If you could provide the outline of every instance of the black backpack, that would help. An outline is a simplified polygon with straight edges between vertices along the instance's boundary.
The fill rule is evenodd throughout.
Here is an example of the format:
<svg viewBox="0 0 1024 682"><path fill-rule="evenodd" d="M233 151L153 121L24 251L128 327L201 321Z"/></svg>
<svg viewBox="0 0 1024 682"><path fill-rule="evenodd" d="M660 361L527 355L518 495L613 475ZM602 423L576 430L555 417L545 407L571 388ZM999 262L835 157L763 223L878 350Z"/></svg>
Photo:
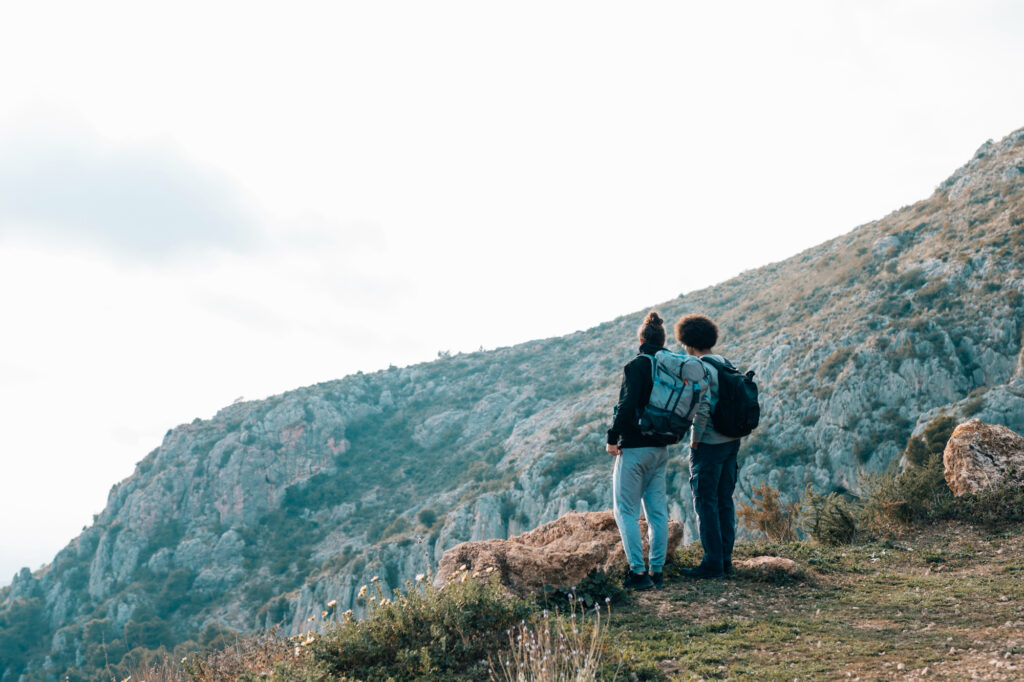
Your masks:
<svg viewBox="0 0 1024 682"><path fill-rule="evenodd" d="M728 359L722 362L703 355L702 360L718 370L718 401L710 418L715 430L723 435L731 437L740 437L748 435L759 425L760 407L758 401L758 388L753 380L754 372L749 371L742 375Z"/></svg>

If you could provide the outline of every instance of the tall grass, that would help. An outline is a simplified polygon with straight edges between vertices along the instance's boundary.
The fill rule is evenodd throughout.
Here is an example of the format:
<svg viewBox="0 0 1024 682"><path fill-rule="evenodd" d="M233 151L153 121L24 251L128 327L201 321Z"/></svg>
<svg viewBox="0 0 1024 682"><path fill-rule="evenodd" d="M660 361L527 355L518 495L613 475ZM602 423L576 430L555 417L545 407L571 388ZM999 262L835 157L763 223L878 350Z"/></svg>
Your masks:
<svg viewBox="0 0 1024 682"><path fill-rule="evenodd" d="M545 610L539 618L521 622L514 628L507 630L508 642L505 651L490 659L490 677L493 682L580 682L598 680L616 680L622 664L621 654L615 670L607 673L608 646L607 621L610 616L609 597L605 610L606 618L602 619L601 604L595 604L591 616L587 614L582 602L571 592L569 613L565 615Z"/></svg>

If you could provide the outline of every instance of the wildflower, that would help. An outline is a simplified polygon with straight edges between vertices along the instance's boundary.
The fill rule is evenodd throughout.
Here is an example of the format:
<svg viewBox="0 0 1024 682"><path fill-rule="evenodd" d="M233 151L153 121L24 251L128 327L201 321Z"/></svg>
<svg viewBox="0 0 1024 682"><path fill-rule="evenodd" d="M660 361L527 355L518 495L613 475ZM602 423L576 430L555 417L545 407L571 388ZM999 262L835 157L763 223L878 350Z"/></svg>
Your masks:
<svg viewBox="0 0 1024 682"><path fill-rule="evenodd" d="M420 573L415 576L416 581L419 582L423 582L425 579L425 574L421 573Z"/></svg>
<svg viewBox="0 0 1024 682"><path fill-rule="evenodd" d="M326 605L330 608L334 608L336 606L337 602L336 600L332 600Z"/></svg>
<svg viewBox="0 0 1024 682"><path fill-rule="evenodd" d="M311 622L315 621L315 616L311 616L308 620Z"/></svg>
<svg viewBox="0 0 1024 682"><path fill-rule="evenodd" d="M295 657L299 657L300 653L300 647L299 645L295 645L294 650L294 655Z"/></svg>
<svg viewBox="0 0 1024 682"><path fill-rule="evenodd" d="M371 580L370 582L373 583L375 583L379 581L379 577L378 576L374 576Z"/></svg>
<svg viewBox="0 0 1024 682"><path fill-rule="evenodd" d="M358 594L359 597L362 597L366 595L368 589L366 585L363 585L360 590Z"/></svg>
<svg viewBox="0 0 1024 682"><path fill-rule="evenodd" d="M487 567L486 570L487 573L492 573L495 569L492 567Z"/></svg>
<svg viewBox="0 0 1024 682"><path fill-rule="evenodd" d="M187 659L187 657L183 657L181 660L182 665L183 664L186 663Z"/></svg>
<svg viewBox="0 0 1024 682"><path fill-rule="evenodd" d="M328 615L328 611L322 611L321 613L321 617L325 617Z"/></svg>

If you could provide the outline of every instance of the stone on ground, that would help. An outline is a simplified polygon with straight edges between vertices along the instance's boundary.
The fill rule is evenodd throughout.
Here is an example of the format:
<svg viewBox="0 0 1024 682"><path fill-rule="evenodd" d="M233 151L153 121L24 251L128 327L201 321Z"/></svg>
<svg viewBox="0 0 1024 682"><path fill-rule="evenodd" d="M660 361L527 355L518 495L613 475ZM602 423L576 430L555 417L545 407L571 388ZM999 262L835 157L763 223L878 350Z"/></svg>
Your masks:
<svg viewBox="0 0 1024 682"><path fill-rule="evenodd" d="M793 577L798 577L802 574L799 567L793 560L781 557L769 556L759 556L749 559L737 561L733 564L738 567L757 572L767 576L776 575L787 575Z"/></svg>
<svg viewBox="0 0 1024 682"><path fill-rule="evenodd" d="M959 425L953 432L945 448L943 459L947 484L955 496L1014 485L1024 485L1024 437L1003 426L988 424L977 419L971 419Z"/></svg>

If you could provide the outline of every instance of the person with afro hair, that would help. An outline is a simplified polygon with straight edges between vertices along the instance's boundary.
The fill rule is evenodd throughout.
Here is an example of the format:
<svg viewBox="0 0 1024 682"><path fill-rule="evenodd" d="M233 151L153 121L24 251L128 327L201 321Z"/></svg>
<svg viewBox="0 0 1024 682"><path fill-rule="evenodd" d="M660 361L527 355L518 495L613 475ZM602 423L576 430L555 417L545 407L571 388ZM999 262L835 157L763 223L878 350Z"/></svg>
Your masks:
<svg viewBox="0 0 1024 682"><path fill-rule="evenodd" d="M709 385L706 408L698 411L692 427L689 459L690 477L699 536L704 552L703 559L697 567L682 572L692 578L712 578L731 573L736 522L733 495L737 480L740 439L723 435L714 430L710 417L718 401L718 370L714 364L729 364L724 358L711 352L718 340L718 328L711 319L704 315L690 314L681 318L675 326L676 337L688 353L702 359L708 371Z"/></svg>

